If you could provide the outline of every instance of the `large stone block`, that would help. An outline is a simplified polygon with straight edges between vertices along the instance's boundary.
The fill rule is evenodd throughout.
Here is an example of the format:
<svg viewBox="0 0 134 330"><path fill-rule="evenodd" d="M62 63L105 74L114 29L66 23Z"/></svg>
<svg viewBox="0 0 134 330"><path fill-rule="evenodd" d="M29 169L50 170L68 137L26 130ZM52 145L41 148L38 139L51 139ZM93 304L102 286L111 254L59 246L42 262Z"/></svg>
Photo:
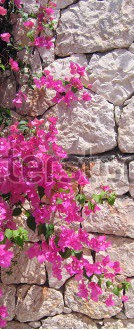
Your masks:
<svg viewBox="0 0 134 330"><path fill-rule="evenodd" d="M108 186L107 185L118 195L122 195L127 192L128 192L129 188L128 176L128 172L127 165L125 164L121 161L115 158L110 161L109 161L98 159L95 161L89 161L89 163L86 162L85 168L85 172L89 177L90 175L90 184L87 184L84 188L84 192L87 197L91 197L93 193L99 193L101 189L100 185Z"/></svg>
<svg viewBox="0 0 134 330"><path fill-rule="evenodd" d="M132 238L134 238L134 223L133 219L134 215L134 203L133 199L129 198L116 198L115 202L113 206L107 205L109 204L105 202L103 205L100 205L101 210L96 212L97 213L92 213L87 218L83 211L83 216L85 219L83 223L83 228L87 230L89 232L96 232L100 233L111 234L119 236L128 236Z"/></svg>
<svg viewBox="0 0 134 330"><path fill-rule="evenodd" d="M6 306L8 314L8 317L6 319L7 321L11 321L14 318L15 314L15 303L16 287L13 285L7 285L9 286L1 284L0 283L0 287L2 290L3 295L2 296L0 299L0 306L2 305Z"/></svg>
<svg viewBox="0 0 134 330"><path fill-rule="evenodd" d="M29 258L25 253L31 246L33 244L28 243L27 245L26 243L23 252L21 249L17 248L14 249L14 257L12 261L12 266L7 269L2 268L1 273L1 279L4 284L18 284L22 283L31 284L45 284L46 278L45 266L44 264L40 264L37 258L29 259Z"/></svg>
<svg viewBox="0 0 134 330"><path fill-rule="evenodd" d="M126 47L130 46L133 41L133 20L132 5L133 1L123 0L116 1L116 0L101 1L91 0L82 0L77 2L77 3L62 11L57 31L56 52L59 56L63 56L68 55L74 53L92 53L98 51L103 51L110 50L116 48Z"/></svg>
<svg viewBox="0 0 134 330"><path fill-rule="evenodd" d="M60 292L53 289L50 289L46 287L42 287L35 285L30 286L28 285L23 285L18 288L17 293L18 299L16 307L16 318L21 322L25 322L36 321L46 316L51 316L62 313L64 306L63 297L61 293Z"/></svg>
<svg viewBox="0 0 134 330"><path fill-rule="evenodd" d="M57 315L53 317L50 318L50 317L45 320L42 321L42 325L40 329L97 329L97 325L89 318L81 314L71 313L72 314L64 315Z"/></svg>
<svg viewBox="0 0 134 330"><path fill-rule="evenodd" d="M127 153L134 153L134 95L130 100L126 101L125 105L122 112L119 122L118 135L118 142L119 148L122 152Z"/></svg>
<svg viewBox="0 0 134 330"><path fill-rule="evenodd" d="M104 327L103 325L102 329L122 329L120 328L129 329L134 329L134 319L123 320L107 319L105 320L104 321Z"/></svg>
<svg viewBox="0 0 134 330"><path fill-rule="evenodd" d="M105 301L107 297L110 294L106 293L105 293L100 297L98 302L94 302L93 300L87 300L87 301L77 296L78 288L78 282L77 282L73 279L72 279L67 282L66 286L65 295L65 304L69 307L74 311L76 312L80 312L94 319L99 319L97 320L104 318L110 318L110 317L115 315L119 312L120 312L122 308L122 304L120 299L116 297L114 297L115 302L115 306L110 307L110 308L106 306Z"/></svg>
<svg viewBox="0 0 134 330"><path fill-rule="evenodd" d="M91 102L85 102L81 100L77 102L73 102L69 109L62 101L59 105L55 106L46 113L45 116L58 116L57 128L59 132L58 138L59 144L66 150L68 154L73 154L84 155L101 153L113 149L117 145L116 138L113 105L109 103L101 96L92 94L92 98ZM79 98L81 95L79 92Z"/></svg>
<svg viewBox="0 0 134 330"><path fill-rule="evenodd" d="M109 254L110 257L112 261L119 261L122 269L122 274L129 277L134 276L134 240L133 240L129 238L123 238L111 236L108 236L108 241L112 242L110 243L113 245L106 250L108 251L102 251L98 254L96 256L96 261L100 261L101 260L101 256L105 256Z"/></svg>
<svg viewBox="0 0 134 330"><path fill-rule="evenodd" d="M91 73L90 77L92 85L92 90L98 94L103 96L107 100L116 105L123 105L124 101L129 97L130 97L133 91L134 87L134 78L133 74L134 70L134 54L133 54L127 50L123 49L118 49L120 50L115 50L103 55L101 54L93 54L89 64L89 72Z"/></svg>

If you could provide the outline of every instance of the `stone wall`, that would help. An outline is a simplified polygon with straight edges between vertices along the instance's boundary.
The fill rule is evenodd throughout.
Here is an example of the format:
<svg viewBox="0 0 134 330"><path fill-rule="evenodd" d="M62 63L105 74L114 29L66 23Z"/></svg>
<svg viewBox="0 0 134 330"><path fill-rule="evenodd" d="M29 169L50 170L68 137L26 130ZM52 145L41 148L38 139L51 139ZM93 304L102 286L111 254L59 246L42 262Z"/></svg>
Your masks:
<svg viewBox="0 0 134 330"><path fill-rule="evenodd" d="M59 141L68 153L68 164L71 168L79 166L83 168L90 179L90 184L85 191L86 196L91 196L92 192L98 191L100 183L110 185L117 195L116 203L113 207L104 204L101 211L85 219L83 227L89 232L95 235L104 233L112 243L109 253L112 259L120 260L124 275L130 279L132 287L129 291L129 301L122 304L116 298L116 306L108 308L104 305L105 296L97 303L89 301L85 302L76 296L77 284L74 280L68 278L67 274L63 273L63 280L59 282L51 276L51 264L39 265L36 259L28 260L26 256L15 254L13 271L2 269L1 274L1 283L4 293L4 303L8 306L9 315L7 328L52 328L78 328L82 329L107 328L134 328L134 302L133 298L134 288L134 197L134 98L133 94L134 80L134 64L133 23L133 0L57 0L56 19L55 47L49 51L41 48L33 54L30 60L33 71L41 69L47 63L49 70L57 77L66 76L68 72L68 65L70 60L89 67L85 81L92 83L92 101L87 104L81 101L73 105L69 109L62 105L54 105L51 101L52 95L44 92L28 91L28 98L26 104L18 113L23 115L45 117L53 114L58 116ZM11 100L15 96L16 82L13 76L5 76L0 97L3 106L11 106ZM16 39L21 32L21 18L14 22L14 35ZM27 12L34 10L35 0L24 0ZM37 241L37 237L29 230L30 242ZM20 53L20 57L24 56L28 61L28 53ZM25 223L25 217L19 218L19 224ZM97 253L94 258L98 260Z"/></svg>

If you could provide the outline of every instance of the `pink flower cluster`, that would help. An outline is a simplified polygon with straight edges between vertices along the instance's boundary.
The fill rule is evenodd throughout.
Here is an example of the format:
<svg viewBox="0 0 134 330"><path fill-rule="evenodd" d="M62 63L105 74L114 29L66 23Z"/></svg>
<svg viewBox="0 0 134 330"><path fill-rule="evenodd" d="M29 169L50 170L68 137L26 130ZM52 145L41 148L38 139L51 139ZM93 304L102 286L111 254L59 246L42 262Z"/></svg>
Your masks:
<svg viewBox="0 0 134 330"><path fill-rule="evenodd" d="M69 78L67 77L63 80L58 79L54 79L49 70L44 69L44 73L40 79L35 78L34 81L36 87L40 89L40 88L45 87L49 89L53 89L56 93L52 100L54 103L58 103L63 102L68 106L70 106L73 101L78 101L79 99L77 93L78 91L82 91L82 97L81 95L82 100L86 101L90 101L91 99L91 95L87 92L85 91L81 78L84 76L86 67L85 69L84 65L83 67L75 63L71 62L70 65L70 74L74 76Z"/></svg>

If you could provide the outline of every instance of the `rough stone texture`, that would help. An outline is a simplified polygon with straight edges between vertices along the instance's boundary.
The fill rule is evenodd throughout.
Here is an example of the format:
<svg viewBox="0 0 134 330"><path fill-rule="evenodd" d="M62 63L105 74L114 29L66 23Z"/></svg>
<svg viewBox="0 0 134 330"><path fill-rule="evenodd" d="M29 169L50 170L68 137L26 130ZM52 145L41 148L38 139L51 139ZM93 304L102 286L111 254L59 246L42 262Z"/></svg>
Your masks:
<svg viewBox="0 0 134 330"><path fill-rule="evenodd" d="M72 313L68 315L58 315L51 318L50 317L43 321L42 322L42 327L39 329L97 329L97 325L89 318L80 314Z"/></svg>
<svg viewBox="0 0 134 330"><path fill-rule="evenodd" d="M134 44L133 42L129 48L129 52L130 50L133 54L134 52Z"/></svg>
<svg viewBox="0 0 134 330"><path fill-rule="evenodd" d="M83 218L84 216L85 220L83 223L83 228L87 230L89 232L95 232L102 233L111 234L119 236L128 236L132 238L134 238L134 223L133 219L134 213L134 203L133 199L129 198L116 198L115 202L113 206L108 205L108 203L104 203L103 205L100 205L101 210L91 214L87 218L83 211Z"/></svg>
<svg viewBox="0 0 134 330"><path fill-rule="evenodd" d="M134 329L134 319L128 320L130 319L126 320L117 320L113 319L107 320L108 319L104 320L104 326L101 328L106 329L118 329L122 328L129 329Z"/></svg>
<svg viewBox="0 0 134 330"><path fill-rule="evenodd" d="M130 46L133 41L133 23L132 4L132 0L128 1L128 0L119 1L113 0L106 1L86 0L82 0L62 12L57 31L56 54L63 56L68 55L74 53L92 53L98 51L104 51L109 50L113 48L118 48Z"/></svg>
<svg viewBox="0 0 134 330"><path fill-rule="evenodd" d="M8 321L10 321L14 318L15 314L15 301L16 287L14 285L10 285L6 286L7 285L0 284L0 287L2 290L3 295L2 296L0 299L0 306L3 305L7 307L8 315L9 316L5 319Z"/></svg>
<svg viewBox="0 0 134 330"><path fill-rule="evenodd" d="M125 314L127 317L128 318L132 318L133 320L134 316L134 279L131 279L130 284L131 282L131 286L127 292L127 294L129 298L129 300L128 301L124 303L125 309Z"/></svg>
<svg viewBox="0 0 134 330"><path fill-rule="evenodd" d="M31 327L26 323L22 323L15 321L10 321L12 322L8 322L6 327L4 328L7 329L31 329Z"/></svg>
<svg viewBox="0 0 134 330"><path fill-rule="evenodd" d="M12 101L15 97L16 93L16 83L12 73L10 77L10 73L6 72L1 76L0 74L0 103L1 107L13 108L13 105Z"/></svg>
<svg viewBox="0 0 134 330"><path fill-rule="evenodd" d="M134 138L134 96L124 104L127 105L124 107L119 121L118 136L118 142L119 148L122 152L127 153L134 153L134 142L133 144Z"/></svg>
<svg viewBox="0 0 134 330"><path fill-rule="evenodd" d="M133 54L127 50L119 49L103 55L101 54L95 54L93 55L89 64L89 69L91 74L90 77L92 84L92 90L114 104L115 105L122 105L127 98L131 96L134 86L134 79L133 75L134 69L134 54Z"/></svg>
<svg viewBox="0 0 134 330"><path fill-rule="evenodd" d="M36 328L40 328L41 324L41 322L39 321L35 322L30 322L29 325L30 327L36 329Z"/></svg>
<svg viewBox="0 0 134 330"><path fill-rule="evenodd" d="M101 297L97 303L91 300L86 301L82 299L77 296L78 288L78 282L77 282L73 279L72 279L67 282L66 286L65 295L65 304L69 307L74 311L76 312L80 312L92 318L96 319L109 318L112 316L116 315L122 308L122 304L119 298L115 297L115 305L110 308L106 306L104 301L106 300L108 293L104 293Z"/></svg>
<svg viewBox="0 0 134 330"><path fill-rule="evenodd" d="M98 95L92 95L92 99L90 103L88 102L78 101L77 103L73 103L70 108L61 103L52 108L44 117L53 115L58 117L57 128L59 132L59 137L58 135L59 142L66 151L70 154L75 154L84 155L100 153L109 150L113 149L116 145L116 138L114 116L113 109L113 105L109 103L102 97Z"/></svg>
<svg viewBox="0 0 134 330"><path fill-rule="evenodd" d="M38 73L42 71L42 67L40 58L39 53L37 49L35 49L34 54L29 53L25 50L20 51L18 54L19 59L23 60L26 64L30 64L31 68L33 74L38 72Z"/></svg>
<svg viewBox="0 0 134 330"><path fill-rule="evenodd" d="M16 264L13 263L12 266L7 269L2 268L1 271L1 279L4 284L17 284L21 283L32 284L45 284L46 280L46 278L45 265L38 262L37 258L29 259L27 255L24 253L33 245L31 244L26 244L24 249L23 251L17 248L15 248L13 262L16 262ZM11 274L6 272L11 270Z"/></svg>
<svg viewBox="0 0 134 330"><path fill-rule="evenodd" d="M101 260L101 256L105 256L105 255L109 254L112 261L119 261L122 269L122 274L123 274L130 277L133 276L134 276L134 257L133 259L134 253L134 242L132 239L126 238L122 238L111 236L109 238L108 236L108 241L110 241L112 245L110 248L109 247L105 253L104 251L98 252L100 253L96 255L96 261L97 261Z"/></svg>
<svg viewBox="0 0 134 330"><path fill-rule="evenodd" d="M121 161L115 158L115 159L106 162L106 161L101 160L97 159L97 160L93 162L94 161L88 162L90 163L86 165L85 172L86 174L86 169L90 178L90 184L85 187L83 191L87 197L91 197L93 193L99 193L100 191L100 185L109 185L112 190L118 195L121 195L127 192L128 192L129 188L128 175L127 165L125 164Z"/></svg>
<svg viewBox="0 0 134 330"><path fill-rule="evenodd" d="M54 289L50 289L46 287L42 287L34 285L30 286L26 285L22 286L19 286L21 287L17 290L18 302L17 300L16 311L16 315L17 319L21 322L25 322L36 321L46 316L51 316L62 313L64 305L63 300L62 294Z"/></svg>
<svg viewBox="0 0 134 330"><path fill-rule="evenodd" d="M134 198L134 161L133 161L129 163L129 178L130 182L129 191L132 197Z"/></svg>

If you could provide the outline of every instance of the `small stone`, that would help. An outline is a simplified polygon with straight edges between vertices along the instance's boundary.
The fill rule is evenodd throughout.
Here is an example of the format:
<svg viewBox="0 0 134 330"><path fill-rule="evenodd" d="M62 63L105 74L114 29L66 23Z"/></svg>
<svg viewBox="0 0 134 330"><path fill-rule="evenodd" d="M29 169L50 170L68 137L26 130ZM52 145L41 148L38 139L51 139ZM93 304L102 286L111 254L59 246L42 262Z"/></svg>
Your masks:
<svg viewBox="0 0 134 330"><path fill-rule="evenodd" d="M80 99L77 103L73 102L70 109L62 102L49 110L50 111L43 116L46 118L49 116L54 116L58 117L57 128L59 132L58 138L59 144L61 144L64 149L69 154L85 155L101 153L105 151L113 149L117 145L116 138L115 128L114 113L114 109L113 105L109 103L102 97L98 95L92 95L92 99L91 102L85 102ZM80 92L78 96L81 96Z"/></svg>
<svg viewBox="0 0 134 330"><path fill-rule="evenodd" d="M95 302L91 299L87 301L77 296L78 290L78 282L77 282L73 279L72 279L67 282L66 286L65 295L65 304L74 311L77 312L81 311L80 312L94 319L100 319L113 316L120 312L122 308L122 304L120 299L116 296L117 297L114 297L115 302L115 306L110 307L110 308L106 306L105 301L109 294L108 292L103 293L100 298L98 302Z"/></svg>
<svg viewBox="0 0 134 330"><path fill-rule="evenodd" d="M60 292L53 289L50 289L46 287L42 287L35 285L30 286L28 285L23 285L18 288L17 293L18 299L16 307L16 318L21 322L26 322L37 321L46 316L51 316L62 313L63 311L64 306L63 297L61 293Z"/></svg>
<svg viewBox="0 0 134 330"><path fill-rule="evenodd" d="M42 327L39 329L97 329L97 325L89 318L88 317L81 314L71 313L72 314L64 315L57 315L51 318L50 317L43 321L42 322Z"/></svg>
<svg viewBox="0 0 134 330"><path fill-rule="evenodd" d="M15 321L10 321L12 322L8 322L6 327L4 328L7 329L31 329L31 327L26 323L22 323Z"/></svg>
<svg viewBox="0 0 134 330"><path fill-rule="evenodd" d="M121 161L115 158L116 159L114 159L110 161L105 161L97 159L96 161L92 161L87 164L85 170L85 174L87 170L87 172L90 177L89 179L90 183L85 186L83 190L87 198L91 197L93 193L98 193L102 190L99 185L109 186L116 194L117 195L122 195L129 191L128 172L127 165L125 164Z"/></svg>
<svg viewBox="0 0 134 330"><path fill-rule="evenodd" d="M133 319L134 317L134 279L131 279L130 282L131 286L126 293L126 294L129 298L127 302L124 303L125 309L125 314L127 317L128 318Z"/></svg>
<svg viewBox="0 0 134 330"><path fill-rule="evenodd" d="M16 287L14 285L10 285L6 286L7 285L0 284L0 287L2 290L3 295L2 296L0 299L0 306L5 305L7 309L8 315L6 319L7 321L11 321L14 318L15 314L15 301Z"/></svg>
<svg viewBox="0 0 134 330"><path fill-rule="evenodd" d="M104 1L89 0L91 1L83 0L61 11L61 16L57 30L56 51L57 56L65 56L69 55L73 53L93 53L93 52L110 50L114 48L129 47L133 41L133 23L132 0L128 1L126 0L118 1L114 0Z"/></svg>
<svg viewBox="0 0 134 330"><path fill-rule="evenodd" d="M127 50L120 49L108 53L103 55L104 54L94 54L91 59L89 64L90 76L92 87L91 89L98 94L103 96L107 100L114 104L114 105L119 106L123 105L125 100L130 97L133 91L134 85L133 75L134 67L134 54L133 54Z"/></svg>
<svg viewBox="0 0 134 330"><path fill-rule="evenodd" d="M115 106L115 117L116 125L120 124L119 123L119 121L122 111L122 107L120 106Z"/></svg>
<svg viewBox="0 0 134 330"><path fill-rule="evenodd" d="M36 329L41 327L41 322L39 321L35 322L30 322L29 325L30 327Z"/></svg>
<svg viewBox="0 0 134 330"><path fill-rule="evenodd" d="M22 283L31 284L38 284L40 285L45 284L46 278L45 266L44 264L40 264L36 257L32 259L28 259L30 258L24 253L33 245L29 243L24 246L23 252L21 249L17 248L14 249L14 257L12 261L12 266L7 269L2 268L1 271L1 279L4 284L18 284Z"/></svg>
<svg viewBox="0 0 134 330"><path fill-rule="evenodd" d="M64 307L63 312L63 313L68 314L69 314L73 311L69 308L67 307Z"/></svg>
<svg viewBox="0 0 134 330"><path fill-rule="evenodd" d="M133 161L129 163L129 180L130 184L129 189L130 194L134 199L134 161Z"/></svg>
<svg viewBox="0 0 134 330"><path fill-rule="evenodd" d="M111 247L108 248L106 252L104 251L100 251L99 254L97 252L96 257L96 261L100 261L102 259L101 256L104 256L109 255L112 261L119 261L122 270L121 273L122 274L129 277L134 276L134 242L132 239L128 238L121 238L112 236L108 236L107 240L111 242Z"/></svg>
<svg viewBox="0 0 134 330"><path fill-rule="evenodd" d="M134 327L134 319L128 320L130 319L126 320L122 320L118 319L120 320L110 319L105 319L104 322L104 327L103 325L102 329L118 329L122 328L127 329L133 329Z"/></svg>
<svg viewBox="0 0 134 330"><path fill-rule="evenodd" d="M129 51L133 53L134 53L134 44L133 42L129 48Z"/></svg>
<svg viewBox="0 0 134 330"><path fill-rule="evenodd" d="M120 152L129 153L134 153L134 142L133 144L134 138L134 119L133 121L134 115L134 96L129 100L127 101L127 105L124 107L119 121L118 136L118 141L119 149L122 151Z"/></svg>
<svg viewBox="0 0 134 330"><path fill-rule="evenodd" d="M97 213L91 213L88 217L83 213L84 220L83 224L83 228L87 230L85 231L92 232L96 232L100 233L111 234L119 236L128 236L132 238L134 238L134 223L133 219L134 211L134 203L133 199L129 198L116 198L115 202L113 206L111 206L106 202L105 201L103 205L100 205L101 210L96 212Z"/></svg>

